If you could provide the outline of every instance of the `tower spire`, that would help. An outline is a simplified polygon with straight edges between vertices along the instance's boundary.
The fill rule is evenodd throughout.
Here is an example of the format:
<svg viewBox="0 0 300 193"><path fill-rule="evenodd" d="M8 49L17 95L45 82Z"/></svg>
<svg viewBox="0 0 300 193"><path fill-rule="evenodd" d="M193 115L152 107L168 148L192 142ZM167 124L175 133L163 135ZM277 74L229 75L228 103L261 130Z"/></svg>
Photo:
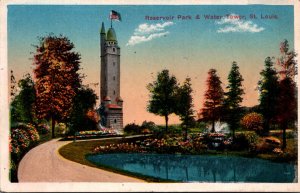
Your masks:
<svg viewBox="0 0 300 193"><path fill-rule="evenodd" d="M102 22L101 30L101 34L105 34L105 31L104 22Z"/></svg>

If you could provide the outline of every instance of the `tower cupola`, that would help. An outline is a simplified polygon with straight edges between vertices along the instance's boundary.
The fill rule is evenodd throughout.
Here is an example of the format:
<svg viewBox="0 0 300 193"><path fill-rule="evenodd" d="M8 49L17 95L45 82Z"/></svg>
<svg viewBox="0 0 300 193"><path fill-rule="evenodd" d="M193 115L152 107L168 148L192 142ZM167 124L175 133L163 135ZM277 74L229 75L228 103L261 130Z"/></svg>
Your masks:
<svg viewBox="0 0 300 193"><path fill-rule="evenodd" d="M106 40L109 41L115 41L116 42L117 41L116 34L113 28L109 28L108 33L107 31L107 36Z"/></svg>

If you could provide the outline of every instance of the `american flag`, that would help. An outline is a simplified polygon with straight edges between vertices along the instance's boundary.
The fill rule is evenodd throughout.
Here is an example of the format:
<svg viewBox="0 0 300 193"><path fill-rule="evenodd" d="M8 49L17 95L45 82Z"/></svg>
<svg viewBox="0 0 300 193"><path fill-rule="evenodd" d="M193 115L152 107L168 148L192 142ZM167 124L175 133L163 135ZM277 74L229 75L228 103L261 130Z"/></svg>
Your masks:
<svg viewBox="0 0 300 193"><path fill-rule="evenodd" d="M116 12L118 11L111 10L110 15L110 19L113 20L117 20L121 21L121 17L120 13Z"/></svg>

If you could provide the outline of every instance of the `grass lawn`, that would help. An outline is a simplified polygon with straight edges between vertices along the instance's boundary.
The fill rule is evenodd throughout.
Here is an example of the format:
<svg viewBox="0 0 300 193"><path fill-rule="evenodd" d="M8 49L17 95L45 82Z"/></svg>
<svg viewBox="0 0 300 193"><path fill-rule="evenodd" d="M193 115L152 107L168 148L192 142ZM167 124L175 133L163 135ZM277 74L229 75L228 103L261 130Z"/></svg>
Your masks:
<svg viewBox="0 0 300 193"><path fill-rule="evenodd" d="M133 177L141 179L150 182L173 182L169 180L158 179L160 178L154 178L130 172L128 172L105 166L96 165L90 162L86 159L86 155L91 154L95 147L100 146L107 145L115 143L120 143L129 142L133 140L139 140L145 137L138 137L140 138L130 139L125 139L127 138L119 139L95 140L89 141L79 141L70 143L66 145L59 149L59 153L65 158L72 161L89 166L107 170L115 173L124 174L124 175Z"/></svg>
<svg viewBox="0 0 300 193"><path fill-rule="evenodd" d="M94 149L96 146L103 145L120 142L120 139L109 139L104 141L99 140L85 141L78 141L70 143L66 145L59 149L59 153L64 157L67 159L86 165L94 167L98 167L97 166L86 160L85 157L86 155L91 153Z"/></svg>

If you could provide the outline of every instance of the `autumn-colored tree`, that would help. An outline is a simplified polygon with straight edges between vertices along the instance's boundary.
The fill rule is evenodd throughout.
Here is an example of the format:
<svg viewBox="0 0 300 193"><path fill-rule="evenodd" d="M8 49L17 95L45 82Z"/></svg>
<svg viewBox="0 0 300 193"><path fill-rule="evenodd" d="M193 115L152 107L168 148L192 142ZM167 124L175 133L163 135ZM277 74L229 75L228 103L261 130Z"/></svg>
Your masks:
<svg viewBox="0 0 300 193"><path fill-rule="evenodd" d="M273 65L272 59L268 56L265 60L265 69L260 72L261 78L261 79L258 83L258 89L260 93L259 101L260 101L259 107L259 111L260 111L264 118L264 122L263 126L264 132L265 134L269 132L270 128L270 126L275 120L277 115L276 106L275 104L278 102L279 90L279 83L277 73Z"/></svg>
<svg viewBox="0 0 300 193"><path fill-rule="evenodd" d="M176 91L178 87L177 82L177 80L175 76L169 74L169 70L165 69L158 73L157 78L154 82L147 85L147 89L149 90L150 94L150 101L149 99L147 110L150 112L164 117L166 125L165 130L168 131L168 116L176 111Z"/></svg>
<svg viewBox="0 0 300 193"><path fill-rule="evenodd" d="M280 81L280 91L278 103L278 112L279 112L277 120L278 120L281 130L282 128L283 134L282 138L283 140L282 149L286 149L286 130L290 124L294 126L295 122L297 119L297 99L296 92L297 94L295 83L291 78L287 77Z"/></svg>
<svg viewBox="0 0 300 193"><path fill-rule="evenodd" d="M289 50L289 45L287 40L280 43L280 48L281 56L278 60L278 64L280 67L279 74L280 72L281 78L279 84L279 98L277 104L277 109L278 113L277 120L282 131L283 131L282 140L283 140L282 147L283 151L286 147L286 129L290 126L294 126L297 119L297 91L296 84L294 78L297 73L297 64L295 59L296 53Z"/></svg>
<svg viewBox="0 0 300 193"><path fill-rule="evenodd" d="M294 79L294 78L297 73L297 63L295 59L296 55L296 52L292 50L289 50L289 44L287 40L285 39L284 41L280 43L280 50L281 56L277 59L277 63L281 68L279 71L280 76L281 74L282 79L285 78L290 77L288 78Z"/></svg>
<svg viewBox="0 0 300 193"><path fill-rule="evenodd" d="M178 87L176 94L177 98L176 101L177 107L175 111L175 114L179 115L181 122L182 120L182 125L185 131L185 140L187 139L188 129L194 123L193 108L193 102L192 93L193 91L191 87L191 80L190 78L186 78L186 79L182 86Z"/></svg>
<svg viewBox="0 0 300 193"><path fill-rule="evenodd" d="M48 36L40 38L39 45L36 46L36 51L34 54L34 64L37 66L34 70L35 77L36 99L37 116L40 118L45 118L52 121L52 138L55 138L54 130L56 121L61 121L67 118L71 111L73 103L73 99L81 82L79 73L78 73L80 61L80 55L73 51L74 45L67 37L60 36L48 35Z"/></svg>
<svg viewBox="0 0 300 193"><path fill-rule="evenodd" d="M241 126L247 130L252 130L259 134L261 134L263 122L263 116L261 114L254 112L247 114L242 118L240 122Z"/></svg>
<svg viewBox="0 0 300 193"><path fill-rule="evenodd" d="M86 115L88 119L89 119L95 123L98 123L100 121L100 117L96 110L90 109L89 109Z"/></svg>
<svg viewBox="0 0 300 193"><path fill-rule="evenodd" d="M217 121L220 116L220 112L224 97L224 92L221 85L222 83L220 79L217 74L217 71L214 69L210 69L208 73L208 77L206 82L207 86L207 89L205 93L205 99L204 106L202 109L202 117L206 120L208 120L212 122L212 131L210 132L215 132L215 121Z"/></svg>
<svg viewBox="0 0 300 193"><path fill-rule="evenodd" d="M240 104L243 100L242 96L244 93L244 91L242 87L242 81L244 80L241 75L239 71L239 67L235 61L232 63L232 67L228 76L228 84L227 88L228 90L225 94L225 102L224 102L226 110L226 114L225 119L229 126L232 131L233 140L235 137L235 131L238 126L241 115L242 110Z"/></svg>

